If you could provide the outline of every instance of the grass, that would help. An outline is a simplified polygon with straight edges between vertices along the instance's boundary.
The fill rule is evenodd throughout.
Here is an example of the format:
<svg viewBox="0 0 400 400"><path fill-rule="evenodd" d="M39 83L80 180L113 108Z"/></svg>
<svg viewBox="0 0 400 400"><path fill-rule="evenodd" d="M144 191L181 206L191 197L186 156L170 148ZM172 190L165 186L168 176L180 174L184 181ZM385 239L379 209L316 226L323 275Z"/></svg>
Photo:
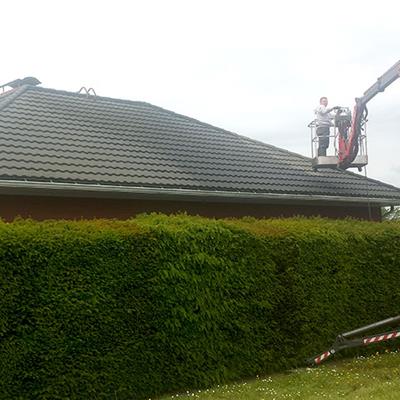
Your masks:
<svg viewBox="0 0 400 400"><path fill-rule="evenodd" d="M295 370L282 374L277 374L236 383L221 385L211 389L189 391L185 393L166 396L159 400L181 400L190 399L213 400L264 400L299 399L305 400L318 399L353 399L396 400L400 399L400 352L393 352L384 354L358 358L351 360L332 362L313 368L304 368Z"/></svg>

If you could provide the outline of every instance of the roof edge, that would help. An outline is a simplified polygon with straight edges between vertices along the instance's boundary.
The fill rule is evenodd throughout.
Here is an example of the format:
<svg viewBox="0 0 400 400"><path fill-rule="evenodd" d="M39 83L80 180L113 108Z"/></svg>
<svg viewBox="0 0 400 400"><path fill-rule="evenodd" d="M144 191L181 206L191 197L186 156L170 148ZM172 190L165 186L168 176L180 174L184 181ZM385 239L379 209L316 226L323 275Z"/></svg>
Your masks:
<svg viewBox="0 0 400 400"><path fill-rule="evenodd" d="M370 204L376 206L383 206L400 205L400 199L376 198L312 195L265 193L213 191L165 188L135 187L111 185L67 183L6 180L0 181L0 194L11 195L23 195L69 197L80 197L115 198L125 199L132 198L154 200L180 200L191 201L224 202L270 203L289 203L298 202L310 204L315 204L319 203L335 205L364 204Z"/></svg>

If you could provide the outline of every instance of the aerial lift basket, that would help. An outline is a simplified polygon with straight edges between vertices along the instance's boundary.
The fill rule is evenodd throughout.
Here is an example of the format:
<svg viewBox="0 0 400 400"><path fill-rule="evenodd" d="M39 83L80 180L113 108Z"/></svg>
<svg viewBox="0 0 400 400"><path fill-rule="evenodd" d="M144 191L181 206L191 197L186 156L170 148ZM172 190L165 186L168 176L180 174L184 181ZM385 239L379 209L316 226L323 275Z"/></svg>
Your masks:
<svg viewBox="0 0 400 400"><path fill-rule="evenodd" d="M348 107L340 107L338 110L334 119L333 125L330 130L329 141L333 150L330 155L322 156L318 155L318 150L320 138L317 134L317 124L315 119L308 124L311 134L311 144L312 166L314 170L325 168L329 168L333 169L340 168L340 142L343 129L340 125L344 122L352 123L351 122L352 115ZM356 144L357 154L352 161L345 168L358 168L361 172L361 168L368 164L367 143L366 121L364 121L361 132L358 136Z"/></svg>

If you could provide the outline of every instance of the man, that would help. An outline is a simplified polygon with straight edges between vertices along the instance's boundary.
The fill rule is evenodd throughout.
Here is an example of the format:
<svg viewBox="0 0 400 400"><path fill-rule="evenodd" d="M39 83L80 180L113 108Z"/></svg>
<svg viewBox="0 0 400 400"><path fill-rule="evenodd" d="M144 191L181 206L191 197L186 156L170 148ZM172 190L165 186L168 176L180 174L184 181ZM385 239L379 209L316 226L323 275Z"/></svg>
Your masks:
<svg viewBox="0 0 400 400"><path fill-rule="evenodd" d="M326 156L326 151L329 146L329 142L330 128L333 124L332 125L332 121L334 117L331 113L332 110L337 110L339 107L328 108L328 101L327 97L320 97L320 105L315 109L316 119L316 133L319 139L318 156Z"/></svg>

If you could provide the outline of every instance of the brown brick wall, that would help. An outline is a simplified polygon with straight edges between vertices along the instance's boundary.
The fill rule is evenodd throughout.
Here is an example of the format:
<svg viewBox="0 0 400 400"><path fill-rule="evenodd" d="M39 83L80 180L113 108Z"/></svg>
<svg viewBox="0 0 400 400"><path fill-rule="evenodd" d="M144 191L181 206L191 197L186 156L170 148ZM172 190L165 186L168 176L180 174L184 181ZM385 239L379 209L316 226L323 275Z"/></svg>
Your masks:
<svg viewBox="0 0 400 400"><path fill-rule="evenodd" d="M0 216L8 222L17 216L28 217L39 220L48 219L111 218L126 219L139 213L156 211L169 214L184 211L190 214L219 218L224 217L239 217L243 216L266 217L286 217L298 215L311 216L319 215L324 217L337 218L353 217L361 219L369 219L368 205L352 206L299 205L259 204L247 204L214 202L216 203L202 202L163 201L128 199L111 199L48 197L33 196L0 195ZM381 220L380 207L371 207L372 220Z"/></svg>

